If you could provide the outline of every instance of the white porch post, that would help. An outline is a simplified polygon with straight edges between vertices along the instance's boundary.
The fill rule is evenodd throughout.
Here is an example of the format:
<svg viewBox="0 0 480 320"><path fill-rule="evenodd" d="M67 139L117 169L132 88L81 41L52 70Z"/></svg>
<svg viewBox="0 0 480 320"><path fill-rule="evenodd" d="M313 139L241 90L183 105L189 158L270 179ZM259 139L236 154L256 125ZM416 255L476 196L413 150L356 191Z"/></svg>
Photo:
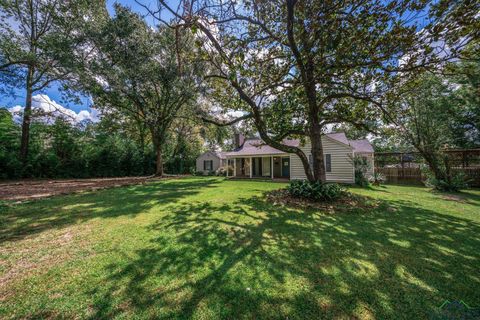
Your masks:
<svg viewBox="0 0 480 320"><path fill-rule="evenodd" d="M252 178L252 157L250 157L249 169L250 173L250 178Z"/></svg>
<svg viewBox="0 0 480 320"><path fill-rule="evenodd" d="M227 160L226 169L226 176L228 179L229 175L229 160L228 158L227 158L226 162Z"/></svg>
<svg viewBox="0 0 480 320"><path fill-rule="evenodd" d="M273 171L274 173L273 168L273 156L271 156L271 177L272 181L274 178L274 174Z"/></svg>
<svg viewBox="0 0 480 320"><path fill-rule="evenodd" d="M233 168L233 177L236 177L236 158L233 158L234 165Z"/></svg>

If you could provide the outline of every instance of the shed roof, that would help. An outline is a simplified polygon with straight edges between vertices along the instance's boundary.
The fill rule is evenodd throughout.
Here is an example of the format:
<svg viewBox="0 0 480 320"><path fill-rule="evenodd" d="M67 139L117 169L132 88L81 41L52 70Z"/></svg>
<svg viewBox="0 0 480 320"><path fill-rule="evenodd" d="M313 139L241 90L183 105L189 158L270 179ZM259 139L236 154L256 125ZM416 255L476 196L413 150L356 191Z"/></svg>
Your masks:
<svg viewBox="0 0 480 320"><path fill-rule="evenodd" d="M366 139L362 139L360 140L351 140L349 141L354 150L354 152L359 153L373 153L374 151L373 147L370 142Z"/></svg>
<svg viewBox="0 0 480 320"><path fill-rule="evenodd" d="M336 133L332 133L326 134L326 136L332 139L340 142L344 144L349 145L349 141L344 132L340 132Z"/></svg>

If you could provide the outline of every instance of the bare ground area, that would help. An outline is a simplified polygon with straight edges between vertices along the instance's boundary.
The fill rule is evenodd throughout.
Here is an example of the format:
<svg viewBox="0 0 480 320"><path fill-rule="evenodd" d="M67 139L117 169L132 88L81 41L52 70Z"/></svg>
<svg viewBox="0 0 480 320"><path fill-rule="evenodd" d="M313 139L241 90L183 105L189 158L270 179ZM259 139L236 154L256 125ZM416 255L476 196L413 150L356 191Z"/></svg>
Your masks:
<svg viewBox="0 0 480 320"><path fill-rule="evenodd" d="M66 179L44 180L23 180L6 182L0 183L0 200L18 200L18 201L35 199L53 196L54 195L75 193L76 192L102 189L107 188L138 184L142 184L149 180L158 179L151 176L142 177L132 177L110 178L80 179Z"/></svg>

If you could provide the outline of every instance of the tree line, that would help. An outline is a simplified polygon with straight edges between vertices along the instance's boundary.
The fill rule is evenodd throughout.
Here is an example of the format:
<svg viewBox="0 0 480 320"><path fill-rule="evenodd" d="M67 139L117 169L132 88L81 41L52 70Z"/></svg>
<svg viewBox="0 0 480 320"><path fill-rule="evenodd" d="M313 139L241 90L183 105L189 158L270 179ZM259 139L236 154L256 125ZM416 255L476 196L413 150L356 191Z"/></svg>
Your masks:
<svg viewBox="0 0 480 320"><path fill-rule="evenodd" d="M98 122L94 123L88 120L73 124L68 118L57 117L51 124L40 121L33 121L30 128L31 136L27 161L23 162L18 155L21 139L21 125L15 122L11 113L6 108L0 108L0 175L0 179L16 179L24 177L37 178L78 178L153 175L156 169L156 157L151 141L143 141L134 125L126 121L118 122L109 118L103 118ZM191 128L178 127L168 134L167 141L162 150L165 159L163 164L166 171L172 174L186 174L193 173L195 169L195 161L203 146L206 137L199 132L195 134Z"/></svg>

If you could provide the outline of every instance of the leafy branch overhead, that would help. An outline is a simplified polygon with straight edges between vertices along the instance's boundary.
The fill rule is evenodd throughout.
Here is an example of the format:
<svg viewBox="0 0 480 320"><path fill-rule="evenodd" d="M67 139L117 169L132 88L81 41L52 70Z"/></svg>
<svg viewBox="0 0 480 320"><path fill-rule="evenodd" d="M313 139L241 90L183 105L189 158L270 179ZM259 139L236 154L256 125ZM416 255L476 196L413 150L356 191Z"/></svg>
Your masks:
<svg viewBox="0 0 480 320"><path fill-rule="evenodd" d="M252 115L254 124L262 139L268 144L283 151L297 154L302 161L308 179L325 181L321 136L329 124L346 123L371 131L375 130L369 125L381 119L389 121L387 110L390 103L395 100L395 89L398 85L415 77L424 71L434 70L459 55L472 39L475 8L464 1L442 1L437 4L432 1L299 1L295 0L275 1L220 1L202 0L182 1L178 7L171 7L165 0L159 0L160 5L157 11L144 6L159 21L175 29L181 27L192 30L198 39L197 43L202 50L202 57L209 63L208 74L205 79L212 81L211 96L222 101L231 100L231 92L243 102L238 104L239 110ZM312 144L313 163L309 163L307 157L300 149L284 144L282 139L296 136L308 137ZM175 18L167 22L160 14L166 11ZM228 86L232 90L227 90L218 83ZM222 103L224 108L229 108L230 104ZM463 5L468 5L470 10L464 10Z"/></svg>

